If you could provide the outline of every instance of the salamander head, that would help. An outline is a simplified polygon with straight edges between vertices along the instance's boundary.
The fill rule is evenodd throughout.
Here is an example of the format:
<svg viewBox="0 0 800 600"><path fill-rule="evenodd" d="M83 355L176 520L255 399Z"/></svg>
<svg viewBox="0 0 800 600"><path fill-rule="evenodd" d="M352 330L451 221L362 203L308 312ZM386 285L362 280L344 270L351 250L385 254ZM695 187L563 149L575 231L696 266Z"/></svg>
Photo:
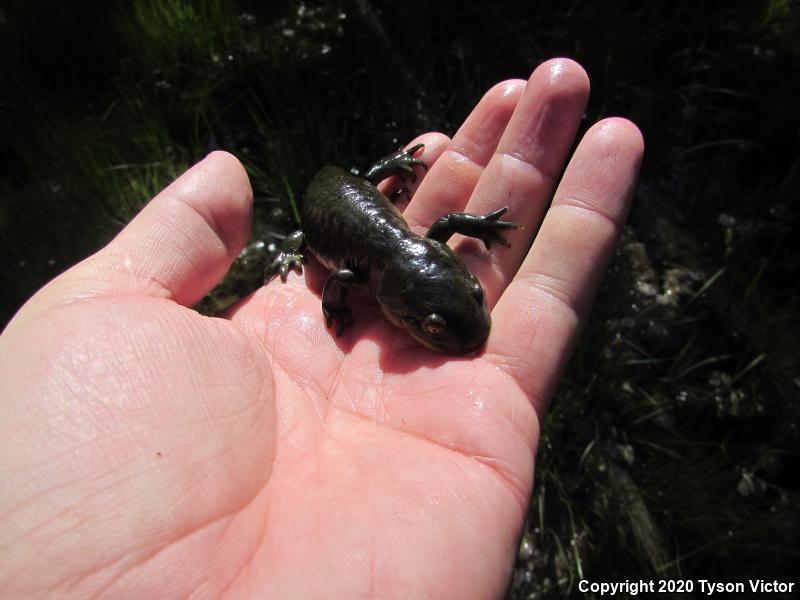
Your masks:
<svg viewBox="0 0 800 600"><path fill-rule="evenodd" d="M450 354L463 354L471 352L481 346L488 336L491 324L491 317L485 301L485 294L479 282L447 245L436 242L431 242L415 249L417 253L393 260L385 268L375 294L385 316L396 325L403 328L421 344L433 350Z"/></svg>

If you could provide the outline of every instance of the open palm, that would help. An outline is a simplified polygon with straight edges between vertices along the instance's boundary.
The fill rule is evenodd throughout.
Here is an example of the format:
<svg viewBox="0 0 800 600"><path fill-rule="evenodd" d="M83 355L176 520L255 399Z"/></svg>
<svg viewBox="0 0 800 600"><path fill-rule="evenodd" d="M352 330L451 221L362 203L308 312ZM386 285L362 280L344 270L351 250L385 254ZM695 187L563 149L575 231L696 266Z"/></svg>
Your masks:
<svg viewBox="0 0 800 600"><path fill-rule="evenodd" d="M423 159L432 165L403 214L417 232L448 211L486 212L509 205L508 219L525 226L507 234L512 246L488 253L472 240L456 237L451 242L485 286L494 321L490 338L476 356L451 357L430 352L384 320L373 302L355 300L354 323L339 339L325 328L319 303L324 271L314 263L284 284L275 280L233 308L225 318L204 318L188 308L218 281L247 238L252 197L246 175L236 160L222 152L209 156L154 199L110 245L44 287L18 314L0 338L0 564L2 596L215 597L488 597L502 595L508 583L530 493L539 427L562 368L584 322L628 208L643 150L637 129L623 119L605 119L583 137L553 197L554 187L574 138L588 95L588 80L579 65L563 59L543 63L527 81L505 81L489 90L453 138L426 133Z"/></svg>

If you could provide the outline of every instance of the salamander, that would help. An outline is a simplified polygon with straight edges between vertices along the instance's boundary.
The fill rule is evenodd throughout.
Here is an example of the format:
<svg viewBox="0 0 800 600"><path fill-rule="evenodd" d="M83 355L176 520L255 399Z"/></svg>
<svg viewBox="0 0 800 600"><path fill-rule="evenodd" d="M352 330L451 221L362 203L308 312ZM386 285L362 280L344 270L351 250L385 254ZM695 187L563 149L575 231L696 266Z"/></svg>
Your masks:
<svg viewBox="0 0 800 600"><path fill-rule="evenodd" d="M406 150L401 149L380 159L361 178L335 166L326 166L317 173L304 193L301 210L301 228L287 237L274 261L266 269L265 282L279 273L284 282L291 268L302 274L304 246L330 271L322 292L322 311L328 328L335 324L337 336L353 321L353 314L346 301L349 290L365 289L375 298L382 312L391 323L405 330L422 345L433 350L450 354L465 354L477 350L488 337L492 321L481 284L446 242L455 233L482 240L488 250L494 242L509 246L501 232L518 226L500 219L507 207L482 215L452 212L440 218L421 236L413 232L391 200L376 187L379 182L393 175L416 181L416 167L427 169L427 164L414 156L424 145L418 144ZM409 192L402 187L391 196Z"/></svg>

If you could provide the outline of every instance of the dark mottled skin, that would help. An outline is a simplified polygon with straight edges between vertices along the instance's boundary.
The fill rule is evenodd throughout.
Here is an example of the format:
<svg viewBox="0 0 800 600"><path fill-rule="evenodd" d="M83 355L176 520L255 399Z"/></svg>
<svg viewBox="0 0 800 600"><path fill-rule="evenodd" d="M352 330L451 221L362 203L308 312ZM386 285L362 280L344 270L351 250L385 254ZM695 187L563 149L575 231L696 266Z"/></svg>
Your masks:
<svg viewBox="0 0 800 600"><path fill-rule="evenodd" d="M442 218L423 237L413 233L391 201L374 186L378 181L393 174L415 178L413 167L426 165L412 156L421 146L399 151L383 158L366 173L373 181L354 176L337 167L326 166L315 176L304 195L301 216L302 233L293 234L267 272L268 278L279 272L284 280L290 267L301 271L303 241L323 265L332 271L323 291L323 312L329 327L335 320L338 335L353 317L346 301L348 289L367 289L376 299L384 315L394 324L405 329L422 344L434 350L454 354L469 353L480 347L489 334L491 319L480 284L445 242L455 232L481 238L488 248L492 242L506 243L499 232L515 225L498 220L505 209L483 216L455 212Z"/></svg>
<svg viewBox="0 0 800 600"><path fill-rule="evenodd" d="M301 215L306 244L327 268L335 270L344 266L361 272L372 267L382 271L387 261L396 255L396 248L406 243L410 232L403 218L395 206L368 181L352 175L337 167L327 166L320 170L311 182L304 196Z"/></svg>

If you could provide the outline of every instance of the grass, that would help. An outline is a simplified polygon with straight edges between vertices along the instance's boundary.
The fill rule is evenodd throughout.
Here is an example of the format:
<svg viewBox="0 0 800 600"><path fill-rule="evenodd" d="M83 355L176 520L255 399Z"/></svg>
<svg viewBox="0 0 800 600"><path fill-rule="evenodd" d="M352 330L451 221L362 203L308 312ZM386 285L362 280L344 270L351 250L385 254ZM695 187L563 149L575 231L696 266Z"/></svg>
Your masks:
<svg viewBox="0 0 800 600"><path fill-rule="evenodd" d="M10 259L0 270L4 288L10 295L3 298L3 309L7 319L9 310L42 283L107 241L136 214L143 204L187 166L186 154L172 143L164 125L156 116L139 106L115 107L117 114L106 118L72 113L54 113L35 105L28 114L16 113L18 118L5 124L4 139L18 149L17 159L25 165L35 165L38 180L20 185L5 177L6 192L3 197L0 238Z"/></svg>
<svg viewBox="0 0 800 600"><path fill-rule="evenodd" d="M238 17L232 4L223 0L203 0L191 2L187 0L135 0L126 18L120 18L120 27L126 39L130 41L138 61L155 69L168 70L180 70L184 64L195 65L206 62L217 63L226 60L228 48L242 47L243 24Z"/></svg>
<svg viewBox="0 0 800 600"><path fill-rule="evenodd" d="M800 53L797 8L785 1L629 5L619 0L598 4L546 1L530 12L513 3L441 3L430 9L364 2L259 4L219 0L154 2L143 0L100 8L108 28L97 32L87 8L11 3L0 14L0 73L8 84L0 104L0 239L4 321L42 283L104 243L161 187L212 148L225 148L242 158L254 185L256 222L250 243L224 284L205 302L205 311L216 311L257 286L270 246L296 224L298 195L317 168L328 161L357 169L420 131L438 129L450 134L485 89L502 78L526 75L543 57L571 55L587 66L594 89L583 128L609 113L631 116L646 133L647 155L636 205L585 335L557 394L544 429L530 514L510 594L512 598L580 596L576 582L672 577L735 581L751 577L792 578L800 553L797 469L800 343L800 249L795 238L800 171L794 135L800 128Z"/></svg>

